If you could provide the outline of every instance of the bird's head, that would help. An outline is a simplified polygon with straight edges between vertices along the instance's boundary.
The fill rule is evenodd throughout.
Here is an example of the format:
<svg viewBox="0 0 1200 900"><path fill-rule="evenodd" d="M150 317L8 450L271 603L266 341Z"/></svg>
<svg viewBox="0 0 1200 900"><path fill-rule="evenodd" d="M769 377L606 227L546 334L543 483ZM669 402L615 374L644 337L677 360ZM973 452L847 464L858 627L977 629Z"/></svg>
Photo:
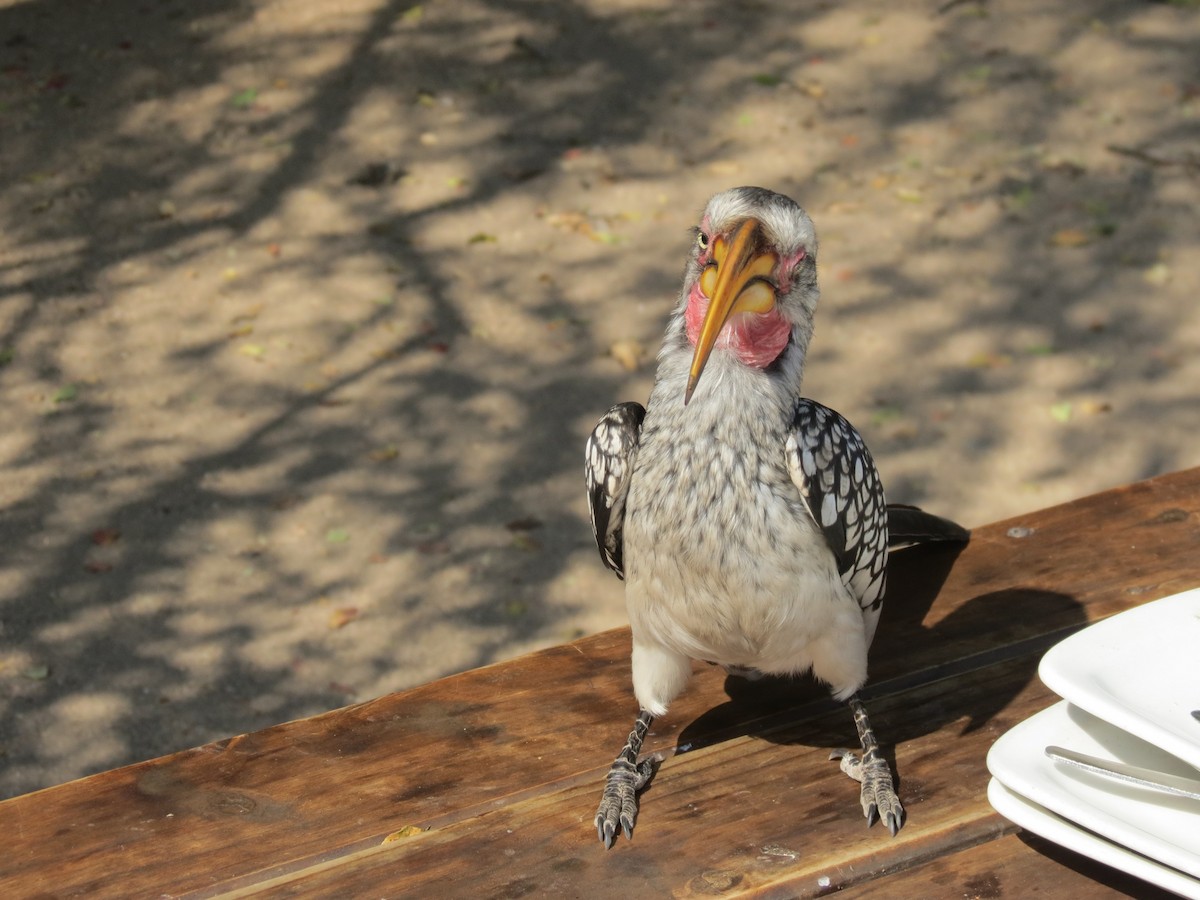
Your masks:
<svg viewBox="0 0 1200 900"><path fill-rule="evenodd" d="M696 232L696 244L688 264L684 288L686 334L694 350L684 402L688 402L715 347L731 351L745 365L766 369L782 355L795 331L804 348L811 333L818 292L816 274L817 241L813 224L806 212L790 198L761 188L739 187L716 195L708 202Z"/></svg>

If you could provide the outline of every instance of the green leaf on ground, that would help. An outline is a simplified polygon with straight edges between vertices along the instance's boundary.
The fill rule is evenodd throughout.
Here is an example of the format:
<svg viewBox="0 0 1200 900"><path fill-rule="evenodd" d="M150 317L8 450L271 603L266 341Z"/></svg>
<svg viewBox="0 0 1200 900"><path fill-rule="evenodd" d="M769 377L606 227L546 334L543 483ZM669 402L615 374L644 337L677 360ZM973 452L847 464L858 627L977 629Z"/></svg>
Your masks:
<svg viewBox="0 0 1200 900"><path fill-rule="evenodd" d="M1170 268L1165 262L1157 262L1142 272L1142 276L1145 281L1155 287L1161 287L1166 285L1172 280L1172 273ZM0 365L4 362L2 355L0 355Z"/></svg>
<svg viewBox="0 0 1200 900"><path fill-rule="evenodd" d="M1072 416L1073 410L1073 404L1068 401L1053 404L1050 409L1051 417L1056 421L1062 423L1069 422Z"/></svg>
<svg viewBox="0 0 1200 900"><path fill-rule="evenodd" d="M899 407L884 406L877 409L871 415L871 420L872 424L877 426L887 424L902 418L903 412Z"/></svg>
<svg viewBox="0 0 1200 900"><path fill-rule="evenodd" d="M231 98L231 105L237 108L242 109L248 108L256 102L258 94L256 89L249 88L238 92Z"/></svg>

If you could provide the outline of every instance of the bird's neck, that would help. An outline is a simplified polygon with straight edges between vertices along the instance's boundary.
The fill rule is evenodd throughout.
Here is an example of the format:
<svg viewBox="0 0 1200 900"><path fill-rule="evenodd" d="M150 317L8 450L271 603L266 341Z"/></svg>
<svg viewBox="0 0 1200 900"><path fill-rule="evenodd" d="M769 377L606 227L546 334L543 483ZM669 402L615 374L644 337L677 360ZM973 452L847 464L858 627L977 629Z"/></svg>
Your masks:
<svg viewBox="0 0 1200 900"><path fill-rule="evenodd" d="M810 333L796 327L785 333L782 349L762 365L752 365L745 362L732 346L717 344L688 408L706 405L711 402L737 404L755 397L772 407L778 406L781 414L789 418L800 391ZM668 328L660 355L652 403L682 405L695 345L688 333L686 307L677 311Z"/></svg>

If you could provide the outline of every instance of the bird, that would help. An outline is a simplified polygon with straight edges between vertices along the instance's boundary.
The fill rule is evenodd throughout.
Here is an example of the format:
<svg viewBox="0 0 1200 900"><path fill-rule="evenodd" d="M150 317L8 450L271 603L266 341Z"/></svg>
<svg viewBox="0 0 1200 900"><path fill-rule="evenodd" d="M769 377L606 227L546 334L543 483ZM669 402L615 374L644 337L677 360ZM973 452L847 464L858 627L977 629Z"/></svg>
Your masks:
<svg viewBox="0 0 1200 900"><path fill-rule="evenodd" d="M717 664L736 676L795 675L810 672L852 711L861 750L834 750L842 771L860 783L859 800L869 827L881 819L894 837L904 823L904 810L859 693L867 678L867 657L884 599L889 544L966 539L969 533L953 522L909 506L888 506L879 474L861 434L840 413L800 394L818 300L817 235L811 218L793 199L761 187L740 187L717 193L704 207L685 266L683 285L664 335L649 403L620 402L600 418L585 445L585 480L593 533L603 563L623 579L632 638L632 683L639 711L626 742L608 772L594 821L600 843L611 849L619 832L632 839L641 791L656 773L658 756L638 760L645 735L689 681L693 658Z"/></svg>

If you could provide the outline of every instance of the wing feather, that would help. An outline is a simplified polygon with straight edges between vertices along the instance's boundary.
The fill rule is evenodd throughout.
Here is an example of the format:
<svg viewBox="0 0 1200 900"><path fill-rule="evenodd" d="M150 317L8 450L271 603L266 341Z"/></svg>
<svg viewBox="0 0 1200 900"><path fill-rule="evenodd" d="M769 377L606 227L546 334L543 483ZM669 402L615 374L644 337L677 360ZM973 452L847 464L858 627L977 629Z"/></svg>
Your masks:
<svg viewBox="0 0 1200 900"><path fill-rule="evenodd" d="M936 542L967 543L970 538L970 531L953 521L930 513L913 506L901 504L888 504L889 547L893 550L901 549L911 546Z"/></svg>
<svg viewBox="0 0 1200 900"><path fill-rule="evenodd" d="M797 402L792 429L786 443L787 464L793 481L799 490L809 513L825 537L834 555L843 581L864 609L877 613L885 592L888 539L888 512L881 480L865 443L851 424L837 412L803 397Z"/></svg>
<svg viewBox="0 0 1200 900"><path fill-rule="evenodd" d="M588 440L585 449L585 476L591 523L599 552L605 565L623 579L623 532L625 501L637 451L645 408L635 401L613 406L598 422Z"/></svg>

